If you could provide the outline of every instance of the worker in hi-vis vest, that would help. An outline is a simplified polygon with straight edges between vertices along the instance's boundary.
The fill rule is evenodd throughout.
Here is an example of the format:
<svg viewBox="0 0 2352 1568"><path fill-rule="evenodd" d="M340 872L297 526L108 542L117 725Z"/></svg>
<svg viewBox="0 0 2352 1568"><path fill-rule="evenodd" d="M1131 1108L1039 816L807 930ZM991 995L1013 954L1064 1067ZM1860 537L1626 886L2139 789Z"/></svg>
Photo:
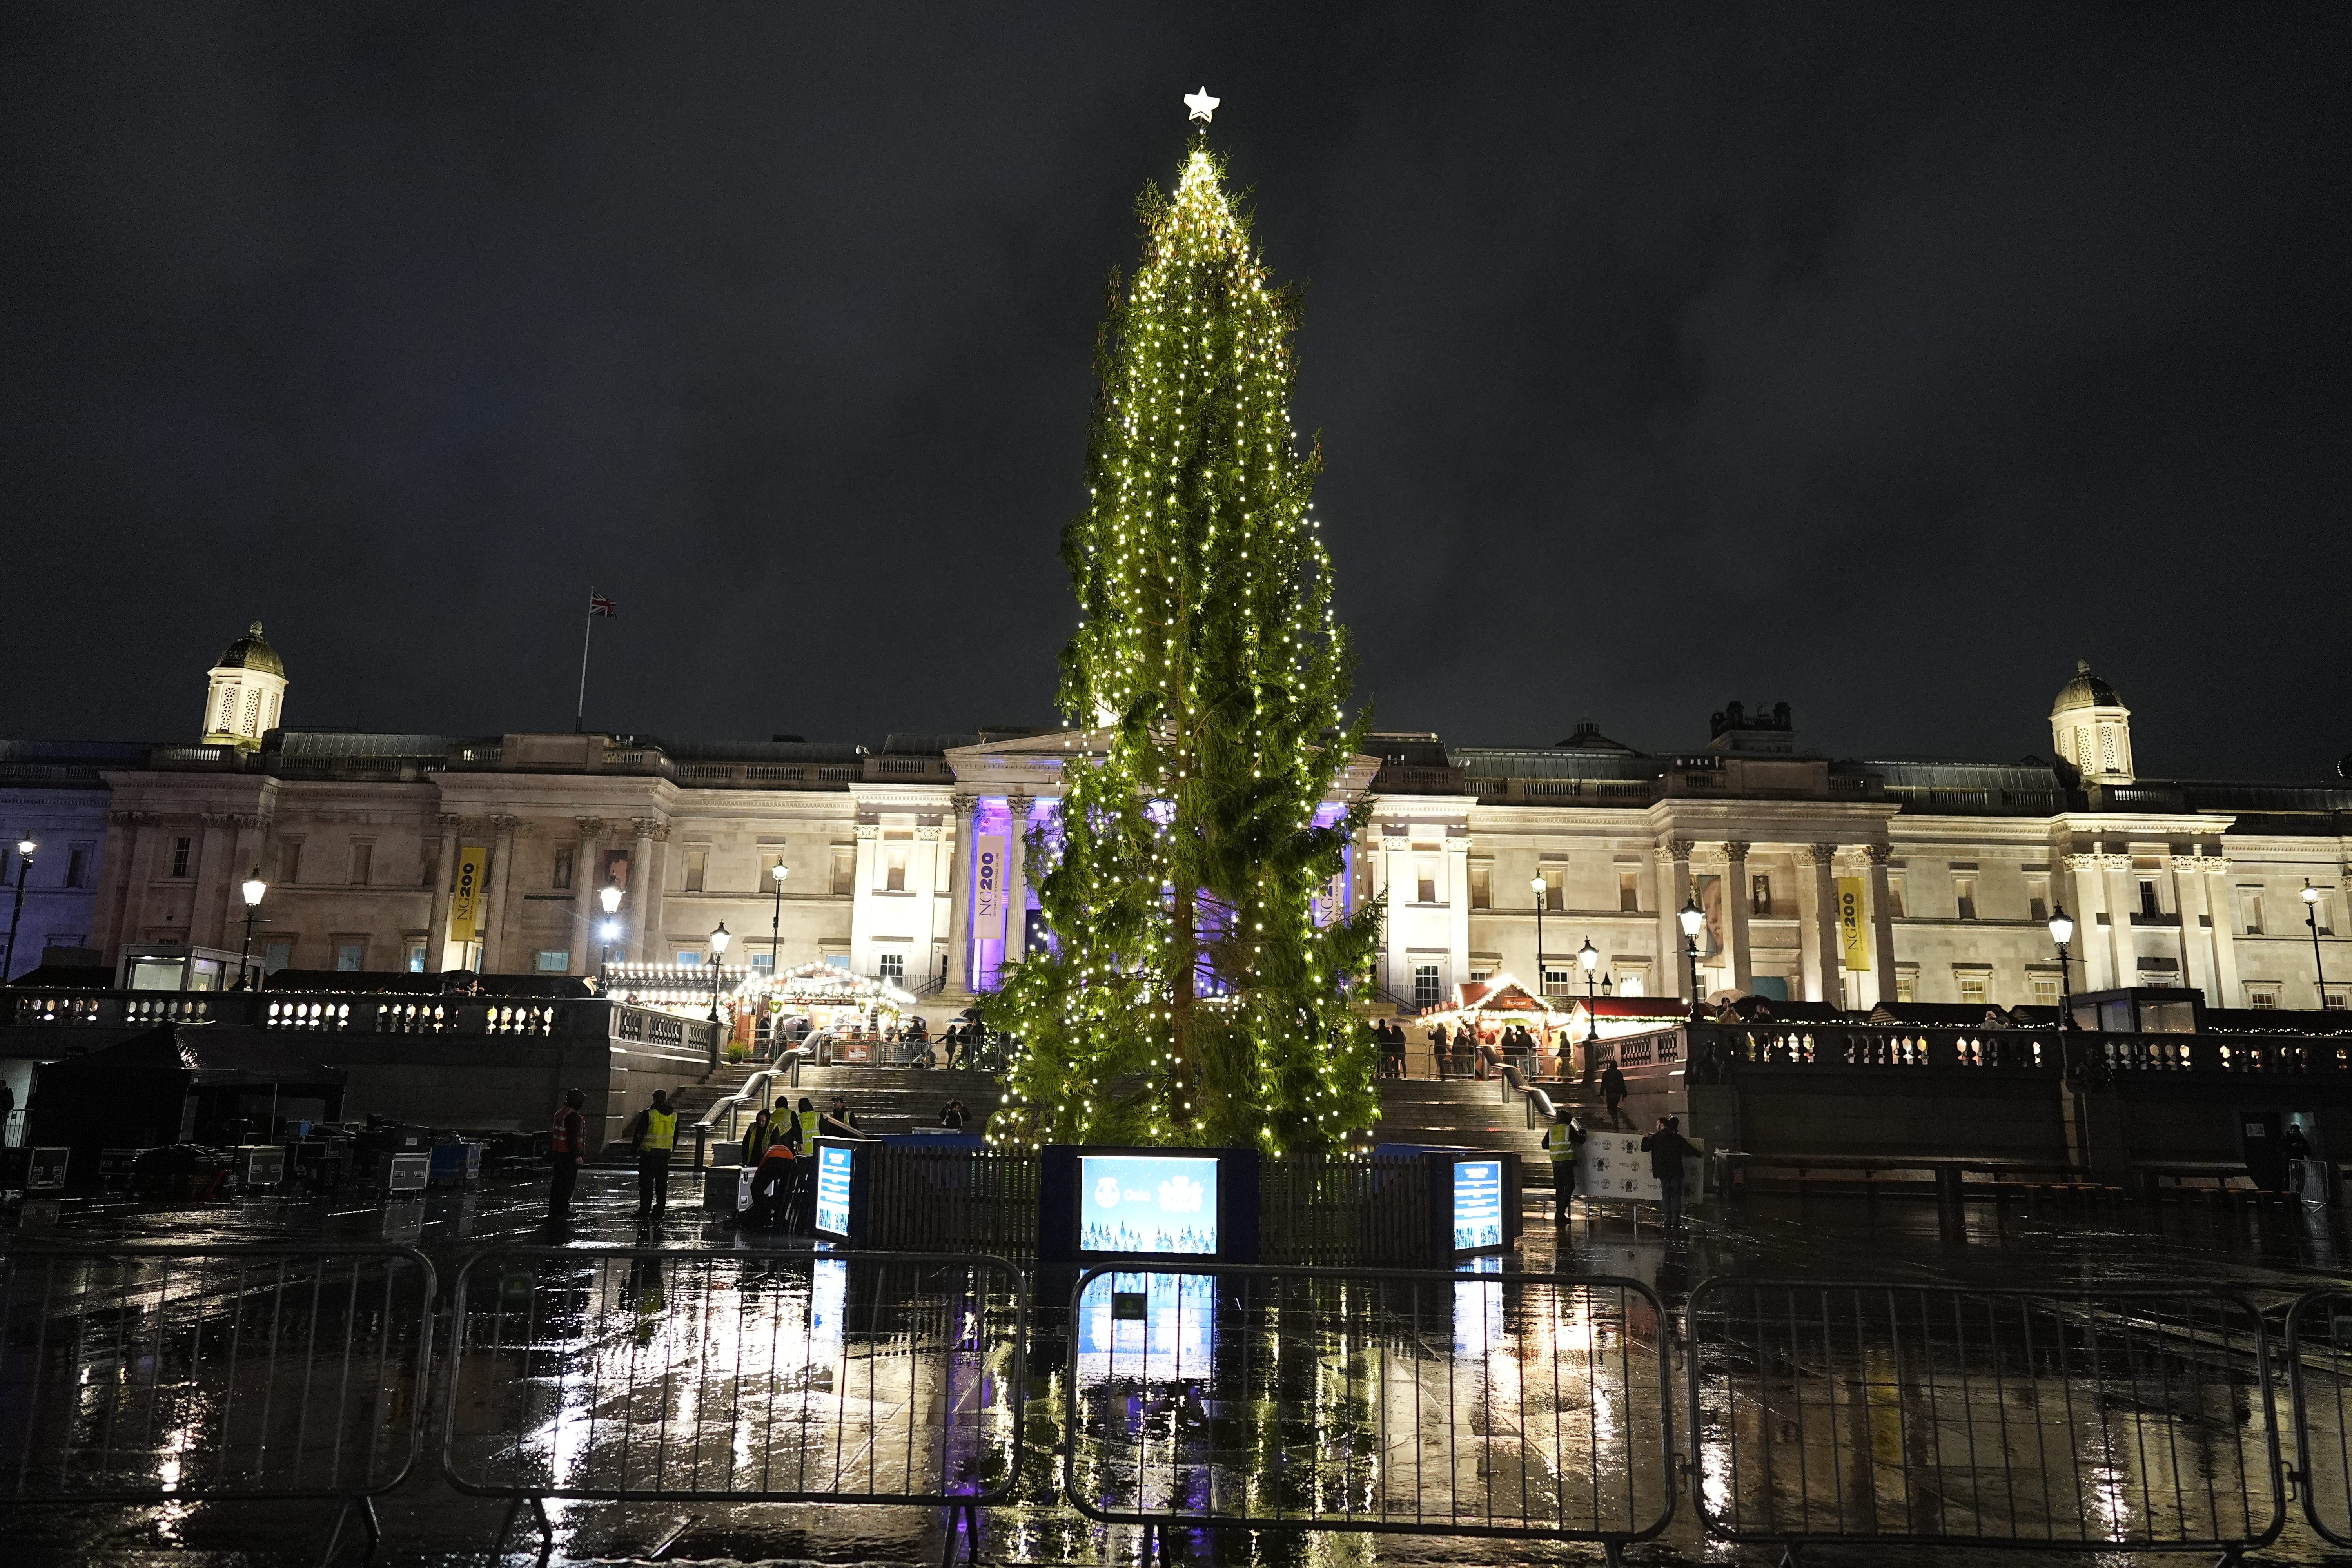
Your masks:
<svg viewBox="0 0 2352 1568"><path fill-rule="evenodd" d="M1556 1225L1565 1226L1568 1222L1570 1203L1576 1192L1578 1158L1588 1135L1574 1118L1561 1117L1547 1131L1542 1143L1551 1162L1556 1200Z"/></svg>
<svg viewBox="0 0 2352 1568"><path fill-rule="evenodd" d="M666 1209L668 1170L677 1133L677 1114L670 1105L666 1091L656 1090L650 1107L633 1120L629 1132L637 1155L639 1177L639 1218L654 1215Z"/></svg>

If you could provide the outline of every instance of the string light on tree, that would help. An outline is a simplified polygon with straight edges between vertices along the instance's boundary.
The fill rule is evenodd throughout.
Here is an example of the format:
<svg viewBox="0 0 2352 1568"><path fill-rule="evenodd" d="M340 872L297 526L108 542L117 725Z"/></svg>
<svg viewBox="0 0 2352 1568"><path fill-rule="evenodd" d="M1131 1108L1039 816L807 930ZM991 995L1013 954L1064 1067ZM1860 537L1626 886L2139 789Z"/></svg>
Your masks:
<svg viewBox="0 0 2352 1568"><path fill-rule="evenodd" d="M1087 723L1087 759L1071 765L1059 824L1029 836L1052 951L1027 954L985 1006L989 1022L1014 1037L999 1143L1137 1142L1189 1145L1252 1144L1272 1151L1358 1147L1375 1117L1372 1037L1347 1003L1346 984L1369 977L1378 947L1378 910L1317 919L1361 812L1328 820L1322 805L1361 739L1365 719L1346 720L1351 658L1332 606L1331 567L1309 500L1321 452L1300 447L1289 416L1298 313L1294 295L1275 286L1203 135L1191 145L1172 193L1147 190L1141 206L1145 258L1129 281L1114 280L1098 345L1087 508L1065 528L1062 554L1080 605L1079 625L1063 656L1060 705L1071 724ZM1202 89L1183 98L1192 120L1206 126L1219 102Z"/></svg>

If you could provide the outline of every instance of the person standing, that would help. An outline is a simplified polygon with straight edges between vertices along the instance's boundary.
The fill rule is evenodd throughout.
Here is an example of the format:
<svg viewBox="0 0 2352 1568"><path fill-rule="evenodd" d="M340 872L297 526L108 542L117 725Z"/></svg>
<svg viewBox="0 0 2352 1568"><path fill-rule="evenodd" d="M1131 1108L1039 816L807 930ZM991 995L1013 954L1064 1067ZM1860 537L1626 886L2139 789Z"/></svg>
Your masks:
<svg viewBox="0 0 2352 1568"><path fill-rule="evenodd" d="M1607 1113L1612 1125L1620 1124L1621 1120L1619 1109L1627 1095L1627 1088L1623 1076L1616 1060L1612 1058L1603 1068L1600 1077L1600 1085Z"/></svg>
<svg viewBox="0 0 2352 1568"><path fill-rule="evenodd" d="M2311 1144L2298 1123L2289 1121L2280 1142L2281 1167L2280 1192L2300 1194L2303 1190L2305 1173L2305 1161L2311 1157Z"/></svg>
<svg viewBox="0 0 2352 1568"><path fill-rule="evenodd" d="M1434 1026L1425 1033L1431 1047L1435 1079L1443 1081L1447 1076L1447 1063L1449 1042L1445 1027L1442 1023Z"/></svg>
<svg viewBox="0 0 2352 1568"><path fill-rule="evenodd" d="M1680 1135L1675 1117L1659 1116L1654 1132L1642 1138L1640 1148L1651 1156L1652 1175L1659 1184L1666 1229L1676 1229L1681 1226L1685 1183L1685 1158L1696 1153L1696 1148Z"/></svg>
<svg viewBox="0 0 2352 1568"><path fill-rule="evenodd" d="M677 1117L665 1091L656 1090L649 1108L633 1120L631 1141L637 1155L639 1204L636 1215L641 1218L654 1216L666 1210L668 1170L676 1141Z"/></svg>
<svg viewBox="0 0 2352 1568"><path fill-rule="evenodd" d="M1580 1123L1572 1118L1563 1117L1555 1121L1545 1134L1543 1145L1550 1159L1556 1195L1556 1225L1564 1228L1569 1221L1570 1203L1576 1194L1578 1161L1587 1136Z"/></svg>
<svg viewBox="0 0 2352 1568"><path fill-rule="evenodd" d="M585 1153L584 1090L575 1088L568 1091L554 1116L551 1144L551 1183L547 1220L552 1226L569 1221L571 1201Z"/></svg>

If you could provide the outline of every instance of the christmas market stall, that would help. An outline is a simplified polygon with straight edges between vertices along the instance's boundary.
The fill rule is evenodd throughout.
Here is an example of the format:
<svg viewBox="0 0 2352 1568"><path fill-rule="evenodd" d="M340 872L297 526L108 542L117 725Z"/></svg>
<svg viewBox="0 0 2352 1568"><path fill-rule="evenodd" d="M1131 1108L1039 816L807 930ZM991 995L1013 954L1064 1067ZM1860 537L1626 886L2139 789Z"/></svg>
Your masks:
<svg viewBox="0 0 2352 1568"><path fill-rule="evenodd" d="M1575 1037L1566 1034L1571 1016L1528 992L1507 972L1456 986L1451 1002L1423 1009L1420 1023L1425 1032L1443 1026L1453 1047L1448 1060L1439 1066L1444 1076L1454 1076L1490 1070L1481 1064L1510 1059L1538 1079L1559 1077L1559 1051L1563 1043L1572 1043Z"/></svg>
<svg viewBox="0 0 2352 1568"><path fill-rule="evenodd" d="M918 1002L914 995L888 981L866 977L829 962L816 962L768 976L755 976L745 995L771 1019L770 1034L779 1031L810 1047L819 1063L895 1065L902 1060L911 1026L907 1017Z"/></svg>

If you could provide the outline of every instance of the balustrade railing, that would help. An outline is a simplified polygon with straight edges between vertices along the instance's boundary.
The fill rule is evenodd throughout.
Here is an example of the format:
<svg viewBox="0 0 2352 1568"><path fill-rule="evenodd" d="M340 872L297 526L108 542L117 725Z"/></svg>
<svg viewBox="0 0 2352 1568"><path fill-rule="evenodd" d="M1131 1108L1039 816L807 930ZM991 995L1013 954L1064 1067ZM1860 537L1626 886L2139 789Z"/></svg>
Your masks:
<svg viewBox="0 0 2352 1568"><path fill-rule="evenodd" d="M441 995L390 996L369 993L23 991L0 995L0 1018L16 1026L136 1028L178 1024L215 1024L313 1033L538 1037L609 1031L612 1038L683 1051L709 1051L713 1045L710 1024L604 999L551 1000Z"/></svg>

